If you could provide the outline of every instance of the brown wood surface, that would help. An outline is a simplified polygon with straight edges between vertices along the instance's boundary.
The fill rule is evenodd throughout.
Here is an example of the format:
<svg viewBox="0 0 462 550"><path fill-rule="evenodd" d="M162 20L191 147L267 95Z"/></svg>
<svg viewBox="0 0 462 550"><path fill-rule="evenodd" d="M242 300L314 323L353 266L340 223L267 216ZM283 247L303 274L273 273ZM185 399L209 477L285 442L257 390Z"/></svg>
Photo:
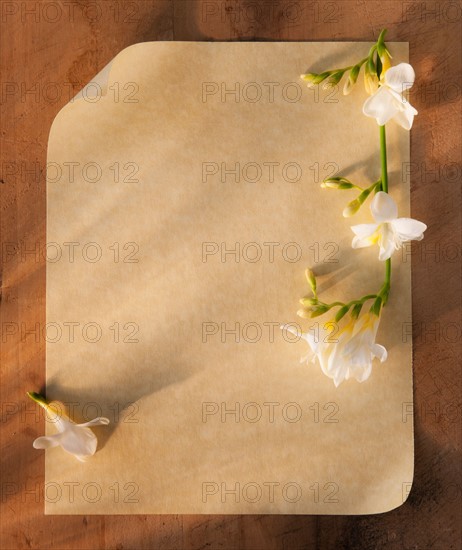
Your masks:
<svg viewBox="0 0 462 550"><path fill-rule="evenodd" d="M461 41L462 7L459 2L338 0L332 1L134 0L5 1L1 1L1 83L2 87L1 216L2 347L1 354L1 548L87 549L198 549L202 548L289 549L334 548L461 549L462 501L461 472L461 317ZM48 133L54 117L67 101L124 48L138 42L161 40L375 40L383 26L389 29L388 40L410 42L410 59L419 78L410 99L420 112L411 134L412 174L412 215L428 224L425 240L413 247L413 285L415 409L415 477L410 496L403 506L391 512L375 516L86 516L56 517L43 515L44 455L31 449L32 440L44 431L44 422L24 393L45 386L45 350L44 339L8 337L9 323L25 323L28 328L45 323L45 262L23 251L45 241L45 169Z"/></svg>

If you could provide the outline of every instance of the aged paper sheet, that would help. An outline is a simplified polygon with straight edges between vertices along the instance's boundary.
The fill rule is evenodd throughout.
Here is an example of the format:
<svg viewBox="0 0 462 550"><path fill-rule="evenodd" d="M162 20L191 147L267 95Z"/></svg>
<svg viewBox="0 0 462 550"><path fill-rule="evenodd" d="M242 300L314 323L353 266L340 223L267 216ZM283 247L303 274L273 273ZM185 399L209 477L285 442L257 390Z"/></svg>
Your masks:
<svg viewBox="0 0 462 550"><path fill-rule="evenodd" d="M374 364L371 378L362 385L351 379L337 388L316 365L299 364L306 342L289 342L278 328L281 323L298 322L304 330L329 318L304 321L297 317L298 299L309 292L304 276L306 266L314 268L324 300L348 300L380 288L384 265L377 260L377 248L351 250L351 224L369 222L368 205L351 221L340 214L355 193L320 189L321 179L336 172L368 185L380 177L378 124L360 113L366 96L361 79L349 97L336 90L309 90L298 77L303 72L350 65L364 57L368 43L220 43L154 42L130 46L114 59L103 80L93 82L57 115L49 137L47 190L47 397L65 402L78 421L106 415L112 424L94 429L99 439L99 452L84 465L59 448L47 449L45 497L47 514L367 514L387 511L400 505L409 492L413 474L412 379L410 257L404 250L393 257L392 293L376 339L388 349L388 361ZM405 176L409 153L409 134L391 123L388 130L390 188L402 216L409 216L409 184ZM395 64L408 59L408 44L390 44Z"/></svg>

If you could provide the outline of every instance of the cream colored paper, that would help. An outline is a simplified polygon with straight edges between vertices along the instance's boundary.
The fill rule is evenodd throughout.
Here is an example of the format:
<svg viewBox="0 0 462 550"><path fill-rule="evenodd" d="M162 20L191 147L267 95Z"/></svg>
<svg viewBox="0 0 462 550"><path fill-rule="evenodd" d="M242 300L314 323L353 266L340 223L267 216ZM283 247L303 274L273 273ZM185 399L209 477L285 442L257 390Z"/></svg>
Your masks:
<svg viewBox="0 0 462 550"><path fill-rule="evenodd" d="M378 125L360 113L366 96L361 80L348 98L337 91L308 90L299 79L301 72L353 64L368 52L369 43L220 43L152 42L128 47L113 60L103 94L81 95L59 112L49 135L47 201L47 396L71 404L76 419L89 419L101 413L111 419L111 426L94 428L100 442L98 453L84 465L58 447L46 451L46 514L263 514L366 514L383 512L399 506L409 493L413 472L410 261L399 253L393 257L392 293L376 340L386 346L390 356L385 364L375 363L368 382L347 381L338 388L315 366L298 363L306 344L287 342L278 325L298 321L304 330L325 318L305 322L296 317L299 298L309 292L304 276L305 267L314 267L324 300L348 300L380 288L384 269L376 249L351 250L351 224L369 221L368 205L354 219L344 220L341 210L356 194L319 188L322 177L338 172L367 185L380 176ZM409 214L409 184L402 181L402 163L409 161L409 133L389 123L388 134L390 189L403 217ZM390 44L395 63L407 60L408 44ZM239 163L238 176L230 172Z"/></svg>

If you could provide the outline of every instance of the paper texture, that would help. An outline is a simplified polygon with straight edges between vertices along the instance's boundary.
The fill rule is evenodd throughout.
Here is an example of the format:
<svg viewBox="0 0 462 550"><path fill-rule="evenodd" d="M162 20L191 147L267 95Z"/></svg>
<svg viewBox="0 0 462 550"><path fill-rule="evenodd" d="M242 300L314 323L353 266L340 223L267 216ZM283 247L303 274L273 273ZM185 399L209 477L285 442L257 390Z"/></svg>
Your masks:
<svg viewBox="0 0 462 550"><path fill-rule="evenodd" d="M361 80L348 98L338 91L310 90L298 79L301 72L351 65L366 55L369 43L213 43L155 42L135 45L121 52L112 62L104 94L79 97L58 113L49 138L47 190L47 398L66 402L77 421L105 415L112 425L93 429L99 438L99 451L84 465L58 447L46 451L46 514L366 514L384 512L400 505L408 494L413 476L413 451L410 256L397 253L393 258L392 291L376 340L388 349L389 357L384 365L375 360L370 380L362 384L350 379L337 388L315 365L299 364L306 342L288 343L278 325L297 321L304 330L330 317L304 321L296 316L299 298L309 293L303 270L310 265L318 275L319 291L326 301L352 299L381 288L384 268L376 248L351 250L351 224L370 222L369 206L347 221L340 213L356 193L320 189L322 178L337 172L365 186L380 178L379 126L360 112L366 96ZM390 123L387 134L391 191L402 216L409 216L409 184L400 176L409 157L409 133ZM408 60L408 44L389 44L396 63ZM49 422L46 433L56 433Z"/></svg>

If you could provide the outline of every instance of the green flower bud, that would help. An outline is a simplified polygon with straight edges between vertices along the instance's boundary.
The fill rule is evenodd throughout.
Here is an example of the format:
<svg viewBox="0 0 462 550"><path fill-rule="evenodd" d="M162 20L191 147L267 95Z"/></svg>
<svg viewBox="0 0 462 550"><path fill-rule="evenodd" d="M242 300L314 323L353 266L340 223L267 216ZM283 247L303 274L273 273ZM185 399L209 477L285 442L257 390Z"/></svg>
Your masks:
<svg viewBox="0 0 462 550"><path fill-rule="evenodd" d="M306 297L302 297L299 301L304 307L308 308L316 305L319 303L317 298L314 298L310 296L304 296Z"/></svg>
<svg viewBox="0 0 462 550"><path fill-rule="evenodd" d="M370 194L373 189L375 189L376 185L366 189L361 192L357 199L360 203L360 205L362 205Z"/></svg>
<svg viewBox="0 0 462 550"><path fill-rule="evenodd" d="M379 54L380 57L385 49L386 51L385 41L384 43L385 36L387 32L387 29L383 29L381 32L377 41L377 50Z"/></svg>
<svg viewBox="0 0 462 550"><path fill-rule="evenodd" d="M330 177L332 178L327 178L321 183L321 187L324 188L340 189L341 190L346 189L350 189L356 186L347 179L343 177Z"/></svg>
<svg viewBox="0 0 462 550"><path fill-rule="evenodd" d="M377 296L377 297L374 302L374 303L370 309L371 313L375 314L375 315L379 316L380 314L382 303L382 298L381 296Z"/></svg>
<svg viewBox="0 0 462 550"><path fill-rule="evenodd" d="M331 72L325 72L320 74L314 73L309 73L303 74L299 77L307 83L308 87L312 87L312 86L320 84L322 82L331 75Z"/></svg>
<svg viewBox="0 0 462 550"><path fill-rule="evenodd" d="M359 65L356 65L350 70L348 79L346 80L343 92L344 95L348 95L351 91L353 87L357 80L360 71L361 65L362 64L357 64Z"/></svg>
<svg viewBox="0 0 462 550"><path fill-rule="evenodd" d="M327 312L330 309L326 306L318 306L311 314L311 318L314 318L319 316Z"/></svg>
<svg viewBox="0 0 462 550"><path fill-rule="evenodd" d="M363 303L359 303L354 306L351 311L351 315L353 319L357 319L358 318L363 305Z"/></svg>
<svg viewBox="0 0 462 550"><path fill-rule="evenodd" d="M316 297L317 296L316 291L317 287L316 280L315 276L313 272L310 268L306 268L305 275L309 285L313 293L314 297Z"/></svg>
<svg viewBox="0 0 462 550"><path fill-rule="evenodd" d="M371 95L377 91L378 87L379 81L375 64L372 57L369 57L366 63L365 67L364 80L366 91Z"/></svg>
<svg viewBox="0 0 462 550"><path fill-rule="evenodd" d="M345 218L353 216L359 209L360 208L362 203L357 199L355 199L348 204L343 211L343 215Z"/></svg>
<svg viewBox="0 0 462 550"><path fill-rule="evenodd" d="M310 319L317 316L321 315L329 310L330 306L320 301L319 303L317 299L306 299L306 305L302 308L297 311L297 315L305 319ZM300 302L304 301L303 297Z"/></svg>
<svg viewBox="0 0 462 550"><path fill-rule="evenodd" d="M324 82L323 87L325 89L332 88L336 86L339 83L343 76L345 72L345 70L338 70L340 71L333 72L329 78Z"/></svg>
<svg viewBox="0 0 462 550"><path fill-rule="evenodd" d="M380 82L384 81L385 74L391 66L391 56L386 48L385 48L383 52L383 54L379 55L379 57L381 64L380 78Z"/></svg>
<svg viewBox="0 0 462 550"><path fill-rule="evenodd" d="M335 321L338 322L345 316L349 309L349 307L348 305L344 305L344 306L340 308L335 317Z"/></svg>
<svg viewBox="0 0 462 550"><path fill-rule="evenodd" d="M350 217L356 213L365 201L372 191L372 190L376 189L381 182L379 181L368 188L364 189L358 196L355 200L351 201L343 211L343 217Z"/></svg>

